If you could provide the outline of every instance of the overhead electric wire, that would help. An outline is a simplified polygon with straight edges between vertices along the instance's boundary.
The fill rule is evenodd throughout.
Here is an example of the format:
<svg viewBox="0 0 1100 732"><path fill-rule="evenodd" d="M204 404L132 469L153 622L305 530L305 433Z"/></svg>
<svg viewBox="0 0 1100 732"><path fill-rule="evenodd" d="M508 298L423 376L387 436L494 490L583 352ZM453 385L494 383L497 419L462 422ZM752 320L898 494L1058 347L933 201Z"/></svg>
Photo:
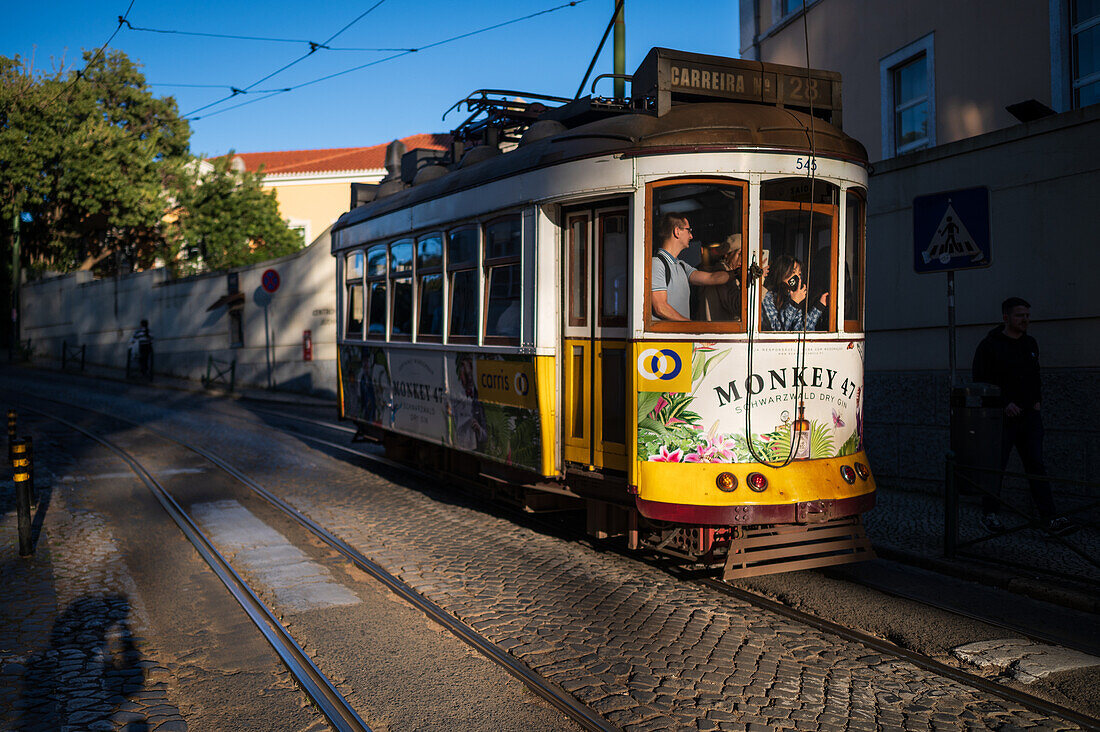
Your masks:
<svg viewBox="0 0 1100 732"><path fill-rule="evenodd" d="M242 35L168 29L147 28L134 26L120 17L128 29L133 31L153 33L239 40L262 42L299 44L309 45L314 50L319 49L335 51L378 52L410 50L403 48L334 47L307 39L286 38Z"/></svg>
<svg viewBox="0 0 1100 732"><path fill-rule="evenodd" d="M513 19L414 48L402 51L383 58L297 84L276 92L283 93L293 91L389 61L503 27L587 2L587 0L572 0L569 2ZM199 117L191 116L196 113L244 93L256 93L249 88L241 89L230 87L234 93L222 99L199 108L183 116L191 120L203 119L244 105L244 103ZM272 74L259 81L270 78ZM265 99L276 94L269 94Z"/></svg>
<svg viewBox="0 0 1100 732"><path fill-rule="evenodd" d="M813 211L815 203L816 157L813 98L810 92L810 55L806 0L802 0L802 15L804 34L806 85L809 108L810 126L807 132L810 155L807 173L810 182L806 240L807 244L806 266L802 273L804 277L809 273L814 246L813 237ZM751 423L752 393L751 386L753 354L753 330L751 320L748 326L748 342L747 365L750 381L746 384L747 400L745 412L746 442L751 455L759 462L772 468L784 468L794 460L796 448L796 431L793 427L787 456L781 463L775 464L757 454L752 438ZM802 326L796 343L795 404L798 411L793 425L802 420L806 382L798 378L798 373L804 373L807 349L807 325L809 309L809 288L802 302ZM812 441L812 430L803 438ZM754 277L749 288L755 290L756 282ZM837 300L833 297L833 308ZM823 314L828 317L828 310ZM757 266L754 259L753 267Z"/></svg>
<svg viewBox="0 0 1100 732"><path fill-rule="evenodd" d="M74 83L83 77L84 72L95 64L105 49L115 37L121 29L134 5L136 0L131 0L124 14L118 17L118 25L108 38L81 70L77 71L53 99L46 103L47 107L52 104L64 94L68 93Z"/></svg>
<svg viewBox="0 0 1100 732"><path fill-rule="evenodd" d="M312 55L318 48L311 44L310 50L301 56L242 89L232 88L230 95L192 111L183 116L187 118L199 112L233 98L242 93L246 93L263 82L292 67ZM386 0L380 0L322 42L319 46L325 46L382 4Z"/></svg>

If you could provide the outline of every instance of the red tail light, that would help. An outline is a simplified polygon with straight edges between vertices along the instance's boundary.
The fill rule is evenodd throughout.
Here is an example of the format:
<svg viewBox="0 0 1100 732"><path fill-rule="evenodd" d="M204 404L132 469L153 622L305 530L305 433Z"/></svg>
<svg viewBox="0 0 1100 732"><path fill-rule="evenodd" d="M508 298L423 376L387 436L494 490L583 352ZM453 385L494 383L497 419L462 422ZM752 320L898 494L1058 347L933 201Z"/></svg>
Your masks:
<svg viewBox="0 0 1100 732"><path fill-rule="evenodd" d="M850 466L844 465L840 467L840 472L843 479L849 484L854 484L856 477L856 471Z"/></svg>
<svg viewBox="0 0 1100 732"><path fill-rule="evenodd" d="M758 472L753 472L747 476L746 481L750 489L755 492L762 492L767 489L768 481L764 475Z"/></svg>

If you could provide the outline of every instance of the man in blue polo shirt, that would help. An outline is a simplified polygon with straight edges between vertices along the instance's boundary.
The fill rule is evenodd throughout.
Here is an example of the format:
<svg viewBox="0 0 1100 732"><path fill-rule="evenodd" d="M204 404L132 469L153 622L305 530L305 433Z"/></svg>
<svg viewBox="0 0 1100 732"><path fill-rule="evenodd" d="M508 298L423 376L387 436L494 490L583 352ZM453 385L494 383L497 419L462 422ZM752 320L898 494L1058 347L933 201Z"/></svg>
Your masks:
<svg viewBox="0 0 1100 732"><path fill-rule="evenodd" d="M728 259L722 261L722 270L711 272L699 271L678 257L687 248L693 239L690 223L683 215L676 213L666 213L659 218L655 232L655 240L661 242L652 259L651 288L651 298L653 313L657 319L672 321L690 321L690 285L724 285L733 277L731 264Z"/></svg>

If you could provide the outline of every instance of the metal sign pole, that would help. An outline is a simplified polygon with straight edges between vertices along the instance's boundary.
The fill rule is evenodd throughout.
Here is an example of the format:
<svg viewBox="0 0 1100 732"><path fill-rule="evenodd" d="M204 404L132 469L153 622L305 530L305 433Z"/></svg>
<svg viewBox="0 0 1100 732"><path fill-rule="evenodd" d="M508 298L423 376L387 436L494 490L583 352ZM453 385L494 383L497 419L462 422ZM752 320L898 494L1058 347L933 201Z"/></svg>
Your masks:
<svg viewBox="0 0 1100 732"><path fill-rule="evenodd" d="M953 389L956 384L956 331L955 308L955 272L951 269L947 274L948 329L949 341L949 389Z"/></svg>

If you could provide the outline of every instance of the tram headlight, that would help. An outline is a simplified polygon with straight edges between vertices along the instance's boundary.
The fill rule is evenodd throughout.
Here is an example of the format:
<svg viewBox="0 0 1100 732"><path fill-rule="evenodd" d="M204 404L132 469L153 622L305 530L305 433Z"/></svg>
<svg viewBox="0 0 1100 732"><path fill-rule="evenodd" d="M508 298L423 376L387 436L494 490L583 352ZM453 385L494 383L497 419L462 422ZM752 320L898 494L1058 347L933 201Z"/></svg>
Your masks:
<svg viewBox="0 0 1100 732"><path fill-rule="evenodd" d="M840 468L841 477L849 484L854 484L856 479L856 472L850 465L842 465Z"/></svg>
<svg viewBox="0 0 1100 732"><path fill-rule="evenodd" d="M869 468L862 463L856 462L854 466L856 472L860 479L867 480L870 474Z"/></svg>
<svg viewBox="0 0 1100 732"><path fill-rule="evenodd" d="M732 492L737 488L738 482L736 476L729 472L721 472L716 479L716 484L719 489L724 492Z"/></svg>
<svg viewBox="0 0 1100 732"><path fill-rule="evenodd" d="M768 488L768 480L762 473L756 472L752 472L747 476L746 481L750 489L755 492L762 492Z"/></svg>

